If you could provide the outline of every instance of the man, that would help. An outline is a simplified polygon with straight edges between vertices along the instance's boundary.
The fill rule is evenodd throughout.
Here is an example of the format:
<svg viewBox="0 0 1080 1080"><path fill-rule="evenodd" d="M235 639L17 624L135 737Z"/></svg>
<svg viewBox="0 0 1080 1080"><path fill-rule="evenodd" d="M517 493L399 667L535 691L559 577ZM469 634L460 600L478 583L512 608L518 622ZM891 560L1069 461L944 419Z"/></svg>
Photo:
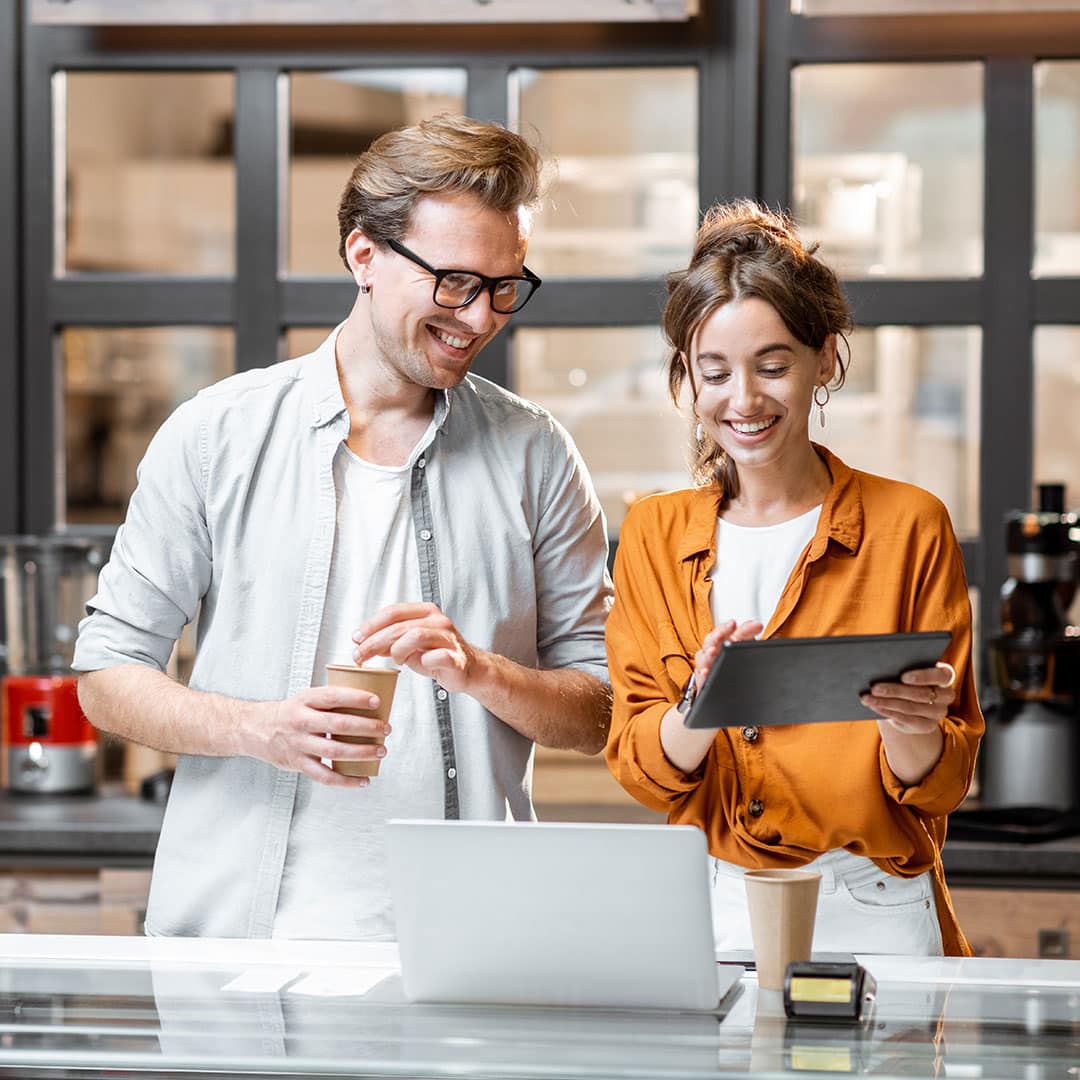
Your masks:
<svg viewBox="0 0 1080 1080"><path fill-rule="evenodd" d="M148 934L387 939L394 927L384 874L382 827L388 817L530 818L532 743L596 753L604 745L610 715L602 628L610 600L604 520L583 464L565 431L545 411L467 372L476 356L540 284L524 265L531 209L539 194L539 157L527 141L493 124L444 116L380 137L358 161L339 207L342 257L359 290L347 320L310 356L233 376L183 404L155 436L139 469L138 485L76 643L81 703L97 727L181 756L159 840L146 923ZM372 708L370 693L326 686L325 664L382 657L402 665L389 726L335 710ZM198 649L188 688L163 674L175 638L198 615ZM377 778L350 778L331 770L321 758L363 759L386 753ZM370 735L390 733L384 748L328 741L325 734Z"/></svg>

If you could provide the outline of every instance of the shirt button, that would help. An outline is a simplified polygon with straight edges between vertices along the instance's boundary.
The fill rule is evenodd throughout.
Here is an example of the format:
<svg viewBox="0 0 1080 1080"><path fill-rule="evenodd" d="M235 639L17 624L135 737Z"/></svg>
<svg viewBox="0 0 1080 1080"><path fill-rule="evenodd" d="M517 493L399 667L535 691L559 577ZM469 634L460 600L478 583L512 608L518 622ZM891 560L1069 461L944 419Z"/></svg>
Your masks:
<svg viewBox="0 0 1080 1080"><path fill-rule="evenodd" d="M425 528L420 532L420 536L424 541L428 541L432 539L432 534L431 530Z"/></svg>
<svg viewBox="0 0 1080 1080"><path fill-rule="evenodd" d="M764 805L762 801L754 798L749 804L749 812L752 817L760 817L764 811Z"/></svg>
<svg viewBox="0 0 1080 1080"><path fill-rule="evenodd" d="M438 700L443 701L448 698L448 694L446 690L440 687L436 692L436 696Z"/></svg>
<svg viewBox="0 0 1080 1080"><path fill-rule="evenodd" d="M426 459L422 457L422 458L418 459L417 464L418 468L422 469L426 467Z"/></svg>
<svg viewBox="0 0 1080 1080"><path fill-rule="evenodd" d="M744 740L750 743L756 742L759 736L758 728L754 726L744 726L741 730L741 734Z"/></svg>
<svg viewBox="0 0 1080 1080"><path fill-rule="evenodd" d="M455 779L457 774L456 768L450 767L447 771L447 777L450 779Z"/></svg>

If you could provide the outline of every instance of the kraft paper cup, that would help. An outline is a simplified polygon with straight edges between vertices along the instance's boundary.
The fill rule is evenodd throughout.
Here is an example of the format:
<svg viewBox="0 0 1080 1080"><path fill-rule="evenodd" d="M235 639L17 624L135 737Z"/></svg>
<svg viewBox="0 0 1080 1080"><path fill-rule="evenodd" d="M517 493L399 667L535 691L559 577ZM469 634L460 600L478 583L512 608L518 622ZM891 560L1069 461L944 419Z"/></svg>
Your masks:
<svg viewBox="0 0 1080 1080"><path fill-rule="evenodd" d="M821 873L791 869L748 870L744 875L759 988L782 991L786 967L791 961L810 961Z"/></svg>
<svg viewBox="0 0 1080 1080"><path fill-rule="evenodd" d="M368 710L340 708L335 711L363 717L375 717L385 722L389 717L399 671L391 668L358 667L354 665L330 664L326 668L328 685L360 689L376 694L381 701L377 710ZM331 764L334 771L346 776L377 776L379 771L380 759L361 761L332 760ZM384 736L354 736L334 734L333 740L357 744L384 744Z"/></svg>

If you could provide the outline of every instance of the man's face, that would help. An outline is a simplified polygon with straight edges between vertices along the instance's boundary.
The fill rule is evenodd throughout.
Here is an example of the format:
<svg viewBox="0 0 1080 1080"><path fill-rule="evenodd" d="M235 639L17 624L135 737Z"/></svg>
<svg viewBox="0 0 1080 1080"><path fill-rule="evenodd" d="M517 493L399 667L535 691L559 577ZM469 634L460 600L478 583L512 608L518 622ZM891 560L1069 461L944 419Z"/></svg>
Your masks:
<svg viewBox="0 0 1080 1080"><path fill-rule="evenodd" d="M438 306L433 300L434 278L419 266L386 246L374 248L367 270L372 331L379 361L407 382L433 389L451 388L463 380L480 350L502 329L510 316L492 311L490 291L482 290L468 305L454 310ZM521 275L527 243L516 214L487 209L472 195L425 196L416 206L412 224L401 243L433 267L474 271L493 278L505 275Z"/></svg>

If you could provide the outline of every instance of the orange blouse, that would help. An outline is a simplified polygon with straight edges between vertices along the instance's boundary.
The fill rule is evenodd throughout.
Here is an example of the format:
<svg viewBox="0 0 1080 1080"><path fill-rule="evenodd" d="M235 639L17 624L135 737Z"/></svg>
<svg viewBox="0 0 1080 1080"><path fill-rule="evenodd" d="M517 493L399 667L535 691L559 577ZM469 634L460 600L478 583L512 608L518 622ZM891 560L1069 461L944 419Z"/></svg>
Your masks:
<svg viewBox="0 0 1080 1080"><path fill-rule="evenodd" d="M660 719L679 698L693 670L693 658L712 625L709 573L715 562L719 486L646 497L632 507L622 527L615 565L615 601L605 629L615 708L605 757L617 781L642 804L668 813L669 822L702 827L712 856L746 867L800 866L830 849L843 848L900 877L932 871L945 955L970 955L971 950L957 923L940 863L947 815L961 803L972 781L977 747L984 728L971 665L971 613L962 558L945 506L923 489L851 469L823 447L815 447L833 476L814 537L798 559L762 636L803 637L945 629L953 636L944 658L957 670L957 698L942 725L945 746L937 763L921 783L905 787L888 767L877 724L865 721L762 727L749 742L737 726L720 729L700 769L688 775L668 761L660 742ZM764 805L756 818L747 811L752 799ZM734 721L753 725L751 715Z"/></svg>

